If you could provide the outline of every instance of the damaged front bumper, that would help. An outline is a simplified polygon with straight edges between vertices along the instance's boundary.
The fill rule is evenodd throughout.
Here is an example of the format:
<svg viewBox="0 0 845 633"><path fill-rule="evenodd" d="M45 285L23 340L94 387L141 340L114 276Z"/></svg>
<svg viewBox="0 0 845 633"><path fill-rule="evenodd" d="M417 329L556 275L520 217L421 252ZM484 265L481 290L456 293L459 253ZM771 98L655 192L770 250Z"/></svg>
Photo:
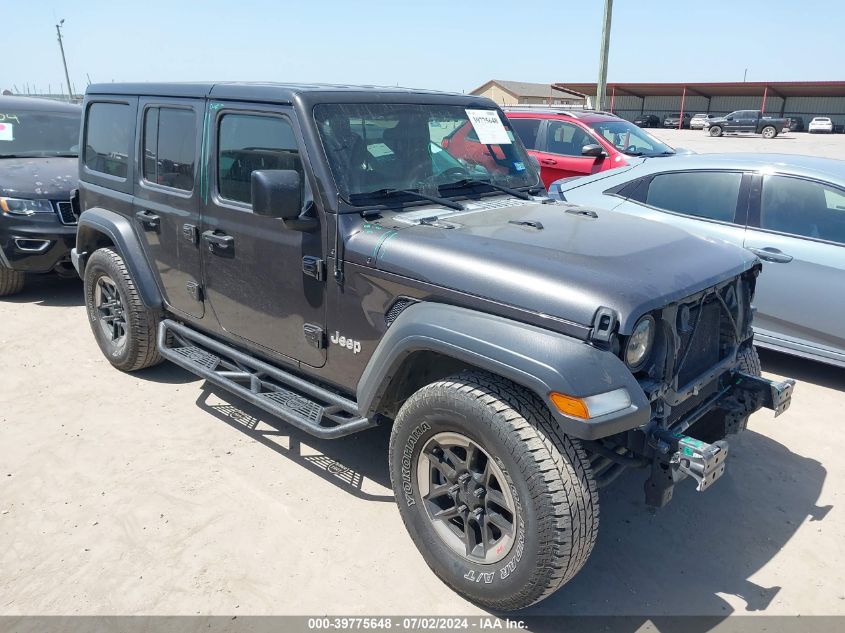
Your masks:
<svg viewBox="0 0 845 633"><path fill-rule="evenodd" d="M790 406L795 380L775 381L737 371L726 377L715 392L669 427L657 427L649 432L648 444L652 449L651 474L645 485L646 504L658 507L665 505L671 500L675 484L689 477L695 479L697 491L706 490L724 474L730 446L723 436L743 431L749 416L761 408L772 409L777 417ZM707 432L711 437L702 437L698 424L708 424ZM714 423L722 428L714 430ZM719 439L711 439L715 432Z"/></svg>

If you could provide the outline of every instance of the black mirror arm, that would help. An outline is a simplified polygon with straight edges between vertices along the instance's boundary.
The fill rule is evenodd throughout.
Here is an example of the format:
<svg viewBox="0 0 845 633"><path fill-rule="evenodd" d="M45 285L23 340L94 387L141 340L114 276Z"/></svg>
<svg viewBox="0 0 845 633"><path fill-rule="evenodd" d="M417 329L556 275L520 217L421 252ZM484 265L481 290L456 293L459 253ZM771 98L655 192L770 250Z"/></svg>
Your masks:
<svg viewBox="0 0 845 633"><path fill-rule="evenodd" d="M315 232L319 227L319 221L314 212L315 206L313 200L309 200L305 205L303 211L297 218L286 219L282 220L286 228L291 230L295 230L303 232Z"/></svg>

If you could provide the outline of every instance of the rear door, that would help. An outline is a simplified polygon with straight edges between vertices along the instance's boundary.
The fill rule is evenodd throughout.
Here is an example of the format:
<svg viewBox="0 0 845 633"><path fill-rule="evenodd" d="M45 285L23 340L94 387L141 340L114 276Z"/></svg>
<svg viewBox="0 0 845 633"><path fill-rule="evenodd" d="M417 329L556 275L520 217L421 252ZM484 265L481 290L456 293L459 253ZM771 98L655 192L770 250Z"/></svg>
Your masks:
<svg viewBox="0 0 845 633"><path fill-rule="evenodd" d="M585 145L596 144L604 146L599 140L579 126L571 122L558 120L546 120L540 130L535 155L540 162L542 179L547 189L555 180L568 177L588 175L601 171L606 159L581 155L582 149Z"/></svg>
<svg viewBox="0 0 845 633"><path fill-rule="evenodd" d="M200 236L205 291L220 327L231 335L266 350L270 355L280 355L318 368L325 363L325 284L323 280L305 273L305 258L324 260L324 235L321 229L307 232L286 228L282 220L253 214L251 203L251 173L256 170L295 170L300 172L304 207L316 204L309 179L301 132L292 108L288 106L215 101L210 104L206 119L207 175L203 180L203 211Z"/></svg>
<svg viewBox="0 0 845 633"><path fill-rule="evenodd" d="M629 198L616 209L677 226L697 235L725 241L742 246L745 228L751 176L740 171L714 170L715 171L665 172L644 178L635 189L629 190Z"/></svg>
<svg viewBox="0 0 845 633"><path fill-rule="evenodd" d="M764 259L763 272L757 281L755 328L765 337L771 337L779 344L845 361L845 224L845 189L808 179L779 175L765 175L756 178L749 224L744 245Z"/></svg>
<svg viewBox="0 0 845 633"><path fill-rule="evenodd" d="M201 138L199 122L203 105L201 101L185 99L169 99L163 103L161 99L141 98L138 108L138 171L133 202L133 220L150 262L154 263L166 301L175 311L199 318L204 315L204 305L199 294L200 274L200 256L198 248L199 202L195 176Z"/></svg>

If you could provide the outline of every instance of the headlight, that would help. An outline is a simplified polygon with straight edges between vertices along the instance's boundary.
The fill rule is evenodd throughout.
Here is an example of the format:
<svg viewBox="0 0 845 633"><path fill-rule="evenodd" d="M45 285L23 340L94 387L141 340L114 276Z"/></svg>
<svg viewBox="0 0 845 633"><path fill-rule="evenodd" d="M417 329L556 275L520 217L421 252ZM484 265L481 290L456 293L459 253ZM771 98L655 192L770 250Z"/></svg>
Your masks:
<svg viewBox="0 0 845 633"><path fill-rule="evenodd" d="M4 197L0 197L0 210L4 213L16 215L31 215L35 213L53 213L53 209L49 200L43 199L27 199Z"/></svg>
<svg viewBox="0 0 845 633"><path fill-rule="evenodd" d="M645 364L650 354L654 338L655 323L654 319L649 314L641 318L637 323L631 335L628 340L625 350L624 359L629 368L633 371L639 370Z"/></svg>

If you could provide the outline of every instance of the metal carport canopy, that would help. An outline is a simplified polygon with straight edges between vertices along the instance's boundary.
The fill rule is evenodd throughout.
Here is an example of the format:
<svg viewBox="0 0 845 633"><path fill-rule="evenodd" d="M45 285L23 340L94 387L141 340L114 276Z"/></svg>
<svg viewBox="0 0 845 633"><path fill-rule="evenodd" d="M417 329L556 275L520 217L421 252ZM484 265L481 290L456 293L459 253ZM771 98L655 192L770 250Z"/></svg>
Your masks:
<svg viewBox="0 0 845 633"><path fill-rule="evenodd" d="M698 83L694 82L682 83L621 83L609 82L606 87L609 94L615 89L617 94L626 94L638 97L659 96L676 96L681 97L686 89L687 93L698 94L705 97L726 96L760 96L767 90L772 94L782 97L834 97L845 96L845 81L800 81L796 82L732 82ZM557 89L573 90L588 95L595 95L597 87L596 83L556 83L552 86Z"/></svg>

